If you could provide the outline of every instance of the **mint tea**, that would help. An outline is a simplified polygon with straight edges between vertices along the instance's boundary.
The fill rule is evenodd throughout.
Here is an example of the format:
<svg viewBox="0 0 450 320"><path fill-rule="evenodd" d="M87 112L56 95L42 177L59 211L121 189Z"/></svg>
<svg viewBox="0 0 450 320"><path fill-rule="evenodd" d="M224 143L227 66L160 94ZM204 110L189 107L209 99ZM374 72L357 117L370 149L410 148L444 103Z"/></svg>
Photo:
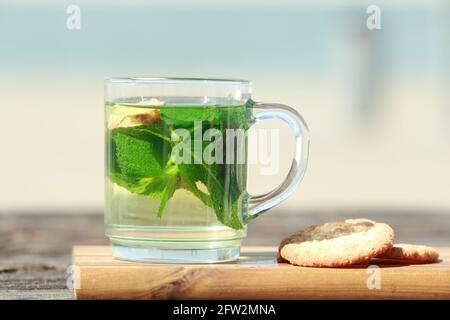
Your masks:
<svg viewBox="0 0 450 320"><path fill-rule="evenodd" d="M105 219L106 234L112 242L112 255L116 258L135 261L175 263L210 263L231 261L239 258L241 241L247 234L246 224L288 198L294 191L303 177L307 166L309 142L308 128L300 114L290 106L274 103L253 102L251 95L251 83L247 80L155 77L151 78L122 78L106 79L105 84ZM266 193L252 196L247 190L247 134L251 124L269 119L284 121L291 129L296 142L292 147L294 155L288 175L282 183Z"/></svg>
<svg viewBox="0 0 450 320"><path fill-rule="evenodd" d="M106 198L105 218L107 234L115 245L116 250L120 250L120 246L149 247L171 249L174 254L178 248L197 250L220 248L238 248L242 239L246 234L244 219L247 207L246 179L247 175L246 154L246 131L251 121L251 114L247 105L230 106L216 105L207 106L185 105L120 104L106 103Z"/></svg>

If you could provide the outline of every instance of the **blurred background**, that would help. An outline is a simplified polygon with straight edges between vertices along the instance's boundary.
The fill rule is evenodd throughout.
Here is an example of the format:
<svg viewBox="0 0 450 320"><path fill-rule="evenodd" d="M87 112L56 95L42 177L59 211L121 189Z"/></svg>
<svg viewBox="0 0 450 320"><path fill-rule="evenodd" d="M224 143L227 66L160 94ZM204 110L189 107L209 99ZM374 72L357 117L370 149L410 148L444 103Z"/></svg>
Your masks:
<svg viewBox="0 0 450 320"><path fill-rule="evenodd" d="M171 0L139 1L49 1L0 1L0 144L2 148L0 159L0 213L66 213L103 212L103 79L115 76L173 76L239 78L252 80L254 100L289 104L299 110L309 124L311 135L310 165L305 178L295 195L274 210L294 213L346 211L393 212L450 213L450 3L446 1L340 1L336 0L302 1L287 0L269 1L244 0L238 1L175 1ZM249 189L255 192L270 189L286 175L291 149L287 142L280 147L283 170L275 177L259 177L258 170L252 170ZM365 22L370 15L365 11L373 3L381 8L381 29L369 30ZM81 29L67 29L68 8L72 3L80 7ZM285 127L282 136L289 141L289 132Z"/></svg>

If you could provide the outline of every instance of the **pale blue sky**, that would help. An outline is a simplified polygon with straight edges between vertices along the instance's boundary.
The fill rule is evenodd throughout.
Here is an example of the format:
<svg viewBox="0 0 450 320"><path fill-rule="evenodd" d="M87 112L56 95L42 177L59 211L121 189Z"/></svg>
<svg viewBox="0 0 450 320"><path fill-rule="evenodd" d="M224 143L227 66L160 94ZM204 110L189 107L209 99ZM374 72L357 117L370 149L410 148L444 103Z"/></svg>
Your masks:
<svg viewBox="0 0 450 320"><path fill-rule="evenodd" d="M254 1L246 1L230 4L220 1L215 5L205 5L206 1L155 1L150 5L139 2L124 2L111 6L105 1L95 2L79 1L82 15L82 28L78 31L68 31L65 26L67 1L45 1L42 7L28 6L23 1L11 6L2 1L0 13L0 65L3 72L22 73L45 71L64 72L86 72L110 75L119 75L147 73L161 75L217 75L237 77L264 76L272 74L276 77L315 73L324 74L330 73L339 62L339 53L341 49L362 39L376 44L380 57L380 67L395 72L430 72L441 68L440 48L436 38L448 36L444 29L439 28L439 20L443 13L440 7L417 6L387 6L383 8L382 20L383 30L371 33L365 28L365 4L348 1L349 5L336 6L333 1L318 1L324 5L312 5L308 2L282 1L280 6L274 6L272 0L261 6Z"/></svg>

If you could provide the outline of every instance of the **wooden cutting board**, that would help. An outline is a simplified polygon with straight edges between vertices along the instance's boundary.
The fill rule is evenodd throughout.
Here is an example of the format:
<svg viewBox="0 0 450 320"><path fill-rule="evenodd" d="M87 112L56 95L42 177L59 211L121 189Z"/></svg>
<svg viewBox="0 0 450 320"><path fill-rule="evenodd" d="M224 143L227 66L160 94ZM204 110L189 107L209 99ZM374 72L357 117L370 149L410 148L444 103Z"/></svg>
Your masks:
<svg viewBox="0 0 450 320"><path fill-rule="evenodd" d="M276 247L243 247L240 261L232 263L205 265L135 263L113 259L109 246L75 246L73 250L74 280L77 287L75 294L77 299L450 299L450 247L438 248L442 259L439 263L423 265L399 265L387 260L373 260L369 265L351 268L304 268L276 262Z"/></svg>

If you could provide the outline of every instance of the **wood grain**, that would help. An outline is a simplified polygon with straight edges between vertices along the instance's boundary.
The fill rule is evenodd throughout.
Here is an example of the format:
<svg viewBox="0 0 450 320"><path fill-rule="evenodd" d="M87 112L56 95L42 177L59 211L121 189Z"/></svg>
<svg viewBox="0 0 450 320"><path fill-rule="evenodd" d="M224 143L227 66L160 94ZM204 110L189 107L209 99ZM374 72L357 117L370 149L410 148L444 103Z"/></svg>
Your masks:
<svg viewBox="0 0 450 320"><path fill-rule="evenodd" d="M75 246L73 250L73 264L78 267L80 277L79 288L75 290L76 299L450 299L450 248L446 247L438 248L442 259L439 263L424 265L400 265L387 260L374 260L369 264L380 268L363 266L342 269L332 268L304 268L276 262L276 247L244 247L239 261L234 263L203 265L134 263L113 259L108 246ZM373 276L373 272L379 272L381 288L369 289L367 283Z"/></svg>

